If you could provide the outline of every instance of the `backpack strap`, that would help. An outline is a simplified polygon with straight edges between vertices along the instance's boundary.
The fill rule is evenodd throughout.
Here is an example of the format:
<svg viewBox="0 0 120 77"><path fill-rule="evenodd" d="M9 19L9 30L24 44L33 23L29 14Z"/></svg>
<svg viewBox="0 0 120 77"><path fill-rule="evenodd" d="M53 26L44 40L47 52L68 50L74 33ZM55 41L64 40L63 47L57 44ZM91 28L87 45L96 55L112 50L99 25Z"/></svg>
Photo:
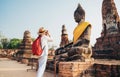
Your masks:
<svg viewBox="0 0 120 77"><path fill-rule="evenodd" d="M38 37L41 41L41 38L43 36L39 35ZM44 46L42 50L44 50L45 46ZM41 47L42 45L40 41L40 43Z"/></svg>

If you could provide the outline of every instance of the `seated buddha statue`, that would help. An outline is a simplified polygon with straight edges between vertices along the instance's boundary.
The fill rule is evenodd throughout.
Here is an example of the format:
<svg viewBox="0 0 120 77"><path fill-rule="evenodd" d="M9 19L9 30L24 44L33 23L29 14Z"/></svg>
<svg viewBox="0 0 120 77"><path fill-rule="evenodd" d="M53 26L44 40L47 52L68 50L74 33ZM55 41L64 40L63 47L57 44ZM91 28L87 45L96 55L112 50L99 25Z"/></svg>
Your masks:
<svg viewBox="0 0 120 77"><path fill-rule="evenodd" d="M74 18L77 23L78 23L73 32L73 42L61 48L57 49L55 53L56 53L56 58L60 61L75 61L79 60L80 61L85 61L85 59L90 59L92 54L92 49L90 43L91 28L91 24L89 22L85 22L85 12L79 3L78 6L74 13ZM59 59L58 57L59 55Z"/></svg>

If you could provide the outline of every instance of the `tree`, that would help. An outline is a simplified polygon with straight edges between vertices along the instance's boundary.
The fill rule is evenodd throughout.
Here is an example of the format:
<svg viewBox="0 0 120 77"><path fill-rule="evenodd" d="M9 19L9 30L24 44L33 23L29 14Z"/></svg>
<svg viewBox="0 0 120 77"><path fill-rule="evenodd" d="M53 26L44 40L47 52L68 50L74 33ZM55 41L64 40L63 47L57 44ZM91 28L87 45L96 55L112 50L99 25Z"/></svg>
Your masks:
<svg viewBox="0 0 120 77"><path fill-rule="evenodd" d="M5 37L0 30L0 49L5 48L6 48L6 47L8 43L7 37L6 39Z"/></svg>
<svg viewBox="0 0 120 77"><path fill-rule="evenodd" d="M3 47L1 43L0 44L0 49L4 48Z"/></svg>
<svg viewBox="0 0 120 77"><path fill-rule="evenodd" d="M17 49L19 46L21 42L21 40L16 38L12 38L14 39L11 39L8 45L8 48L11 49Z"/></svg>
<svg viewBox="0 0 120 77"><path fill-rule="evenodd" d="M9 40L7 38L3 38L2 37L1 42L3 49L7 49L8 43L9 45Z"/></svg>

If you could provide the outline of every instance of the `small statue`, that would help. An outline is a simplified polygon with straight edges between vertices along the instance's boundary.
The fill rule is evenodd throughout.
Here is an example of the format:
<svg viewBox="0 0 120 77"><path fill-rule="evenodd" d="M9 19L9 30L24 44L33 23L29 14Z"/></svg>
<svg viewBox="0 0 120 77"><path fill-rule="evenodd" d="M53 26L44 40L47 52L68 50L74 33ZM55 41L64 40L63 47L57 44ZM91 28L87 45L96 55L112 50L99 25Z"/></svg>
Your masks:
<svg viewBox="0 0 120 77"><path fill-rule="evenodd" d="M85 59L90 59L92 54L92 49L90 43L91 28L91 24L89 22L85 22L85 12L79 3L78 6L74 13L74 18L75 20L78 24L74 30L73 33L73 42L68 44L69 45L67 45L56 50L56 60L63 61L79 61L77 60L81 61L85 61Z"/></svg>

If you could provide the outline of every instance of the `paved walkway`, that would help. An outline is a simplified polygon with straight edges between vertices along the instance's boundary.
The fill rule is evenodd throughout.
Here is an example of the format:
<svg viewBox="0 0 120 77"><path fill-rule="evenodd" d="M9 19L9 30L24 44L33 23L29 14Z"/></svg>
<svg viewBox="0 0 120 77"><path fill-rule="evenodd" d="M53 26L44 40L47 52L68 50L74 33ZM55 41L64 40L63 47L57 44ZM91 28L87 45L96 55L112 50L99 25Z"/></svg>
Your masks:
<svg viewBox="0 0 120 77"><path fill-rule="evenodd" d="M38 73L34 70L29 70L27 73L27 69L30 69L32 67L25 65L27 64L22 64L16 61L7 59L8 58L0 58L0 77L36 77L36 73ZM45 72L44 75L44 77L54 77L54 74L49 72Z"/></svg>

